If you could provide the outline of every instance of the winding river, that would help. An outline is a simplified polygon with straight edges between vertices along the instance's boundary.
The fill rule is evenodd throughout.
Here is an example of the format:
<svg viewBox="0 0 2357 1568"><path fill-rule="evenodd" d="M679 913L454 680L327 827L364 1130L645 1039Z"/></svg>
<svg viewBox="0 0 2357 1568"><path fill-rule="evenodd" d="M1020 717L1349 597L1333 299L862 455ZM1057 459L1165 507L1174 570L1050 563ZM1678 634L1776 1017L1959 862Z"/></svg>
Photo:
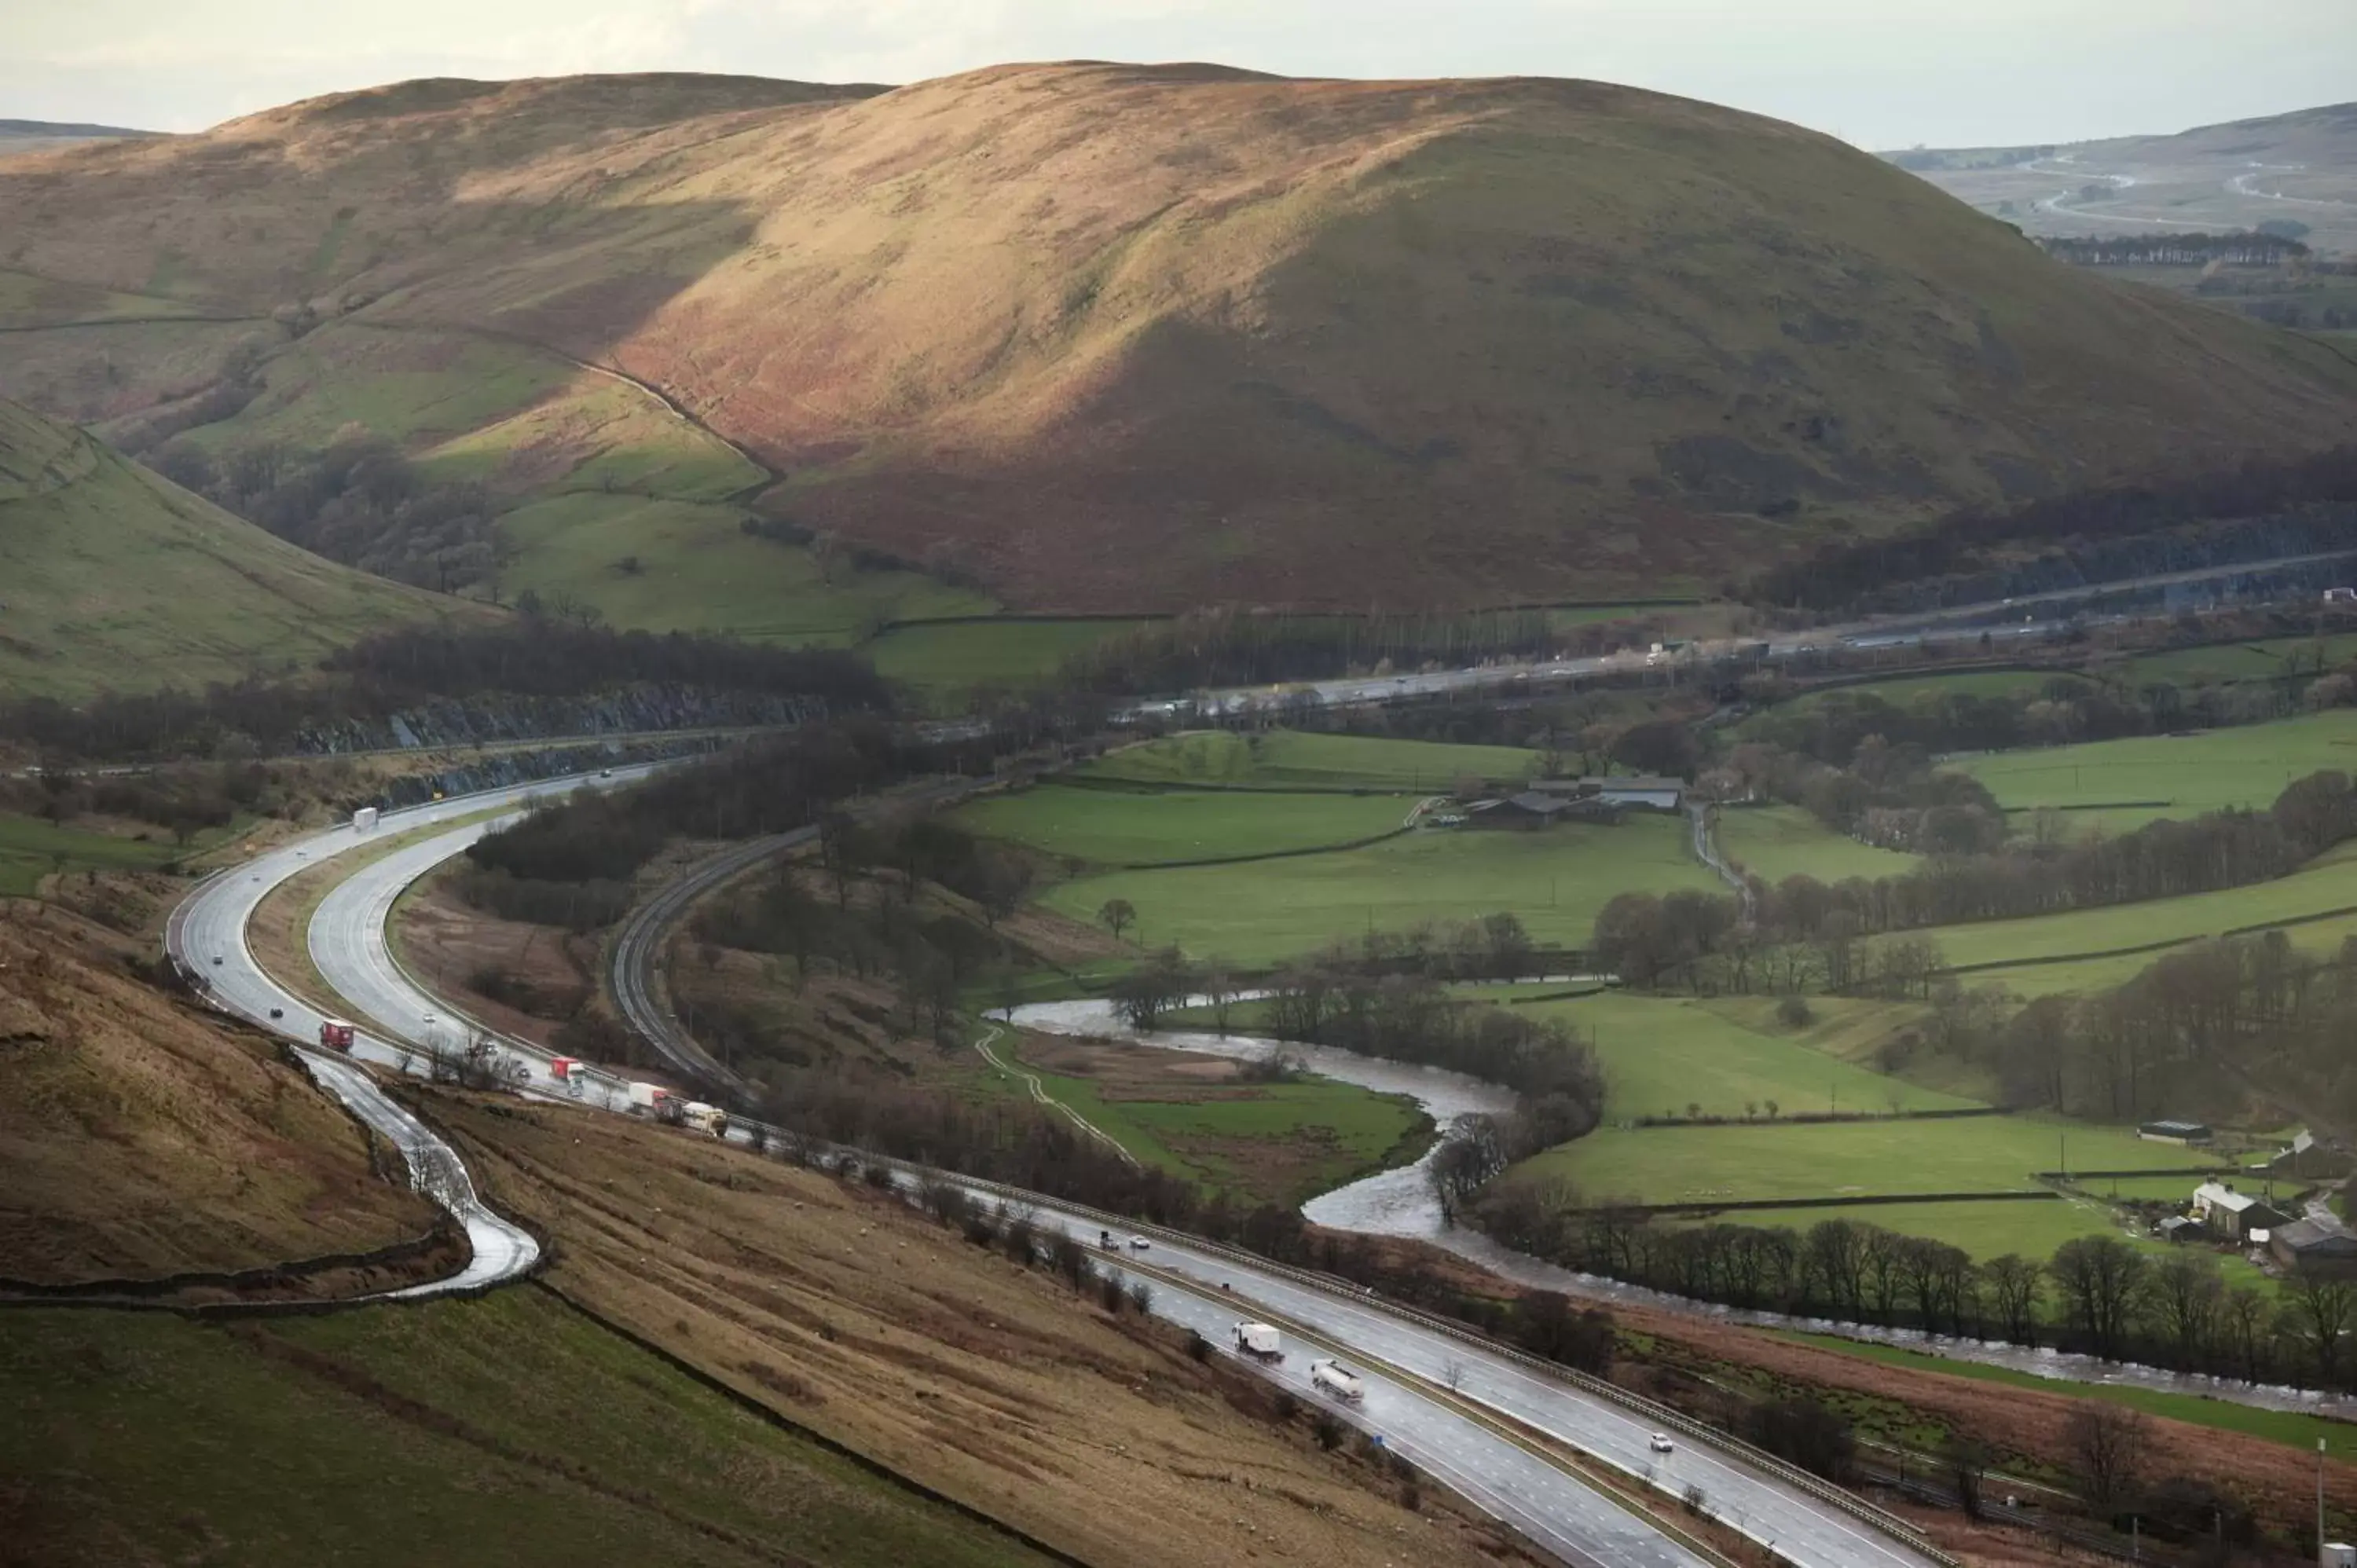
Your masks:
<svg viewBox="0 0 2357 1568"><path fill-rule="evenodd" d="M2254 1407L2313 1413L2357 1422L2357 1399L2103 1360L2082 1354L1719 1305L1569 1270L1500 1244L1480 1231L1446 1224L1426 1175L1433 1150L1412 1165L1381 1172L1318 1196L1303 1205L1304 1218L1331 1230L1426 1240L1519 1284L1608 1303L1625 1303L1728 1324L1818 1333L1897 1347L2050 1379L2209 1397ZM1230 1059L1256 1059L1279 1049L1315 1073L1379 1092L1414 1097L1446 1135L1461 1116L1511 1110L1514 1095L1501 1086L1451 1071L1371 1058L1340 1048L1244 1036L1135 1028L1104 999L1039 1003L1013 1009L1008 1020L1017 1027L1044 1033L1126 1041Z"/></svg>

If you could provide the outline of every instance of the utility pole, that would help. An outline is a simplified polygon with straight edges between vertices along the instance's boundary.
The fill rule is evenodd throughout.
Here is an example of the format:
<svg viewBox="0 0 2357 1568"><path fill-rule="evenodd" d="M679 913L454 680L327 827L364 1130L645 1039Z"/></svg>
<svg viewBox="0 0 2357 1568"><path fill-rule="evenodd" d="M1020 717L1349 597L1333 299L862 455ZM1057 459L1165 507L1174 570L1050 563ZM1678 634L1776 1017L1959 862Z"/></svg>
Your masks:
<svg viewBox="0 0 2357 1568"><path fill-rule="evenodd" d="M2316 1527L2319 1564L2322 1564L2325 1558L2325 1520L2324 1487L2327 1439L2319 1435L2317 1441L2316 1498Z"/></svg>

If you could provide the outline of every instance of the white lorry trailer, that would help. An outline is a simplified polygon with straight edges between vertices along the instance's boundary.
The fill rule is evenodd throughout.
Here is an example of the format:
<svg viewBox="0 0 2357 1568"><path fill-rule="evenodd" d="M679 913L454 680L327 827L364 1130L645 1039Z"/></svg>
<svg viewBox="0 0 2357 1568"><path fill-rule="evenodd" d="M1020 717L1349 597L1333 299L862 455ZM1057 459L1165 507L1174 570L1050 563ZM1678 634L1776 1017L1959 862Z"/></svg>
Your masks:
<svg viewBox="0 0 2357 1568"><path fill-rule="evenodd" d="M1339 1399L1355 1403L1363 1398L1363 1386L1358 1377L1337 1362L1329 1359L1312 1363L1311 1370L1312 1384L1320 1391Z"/></svg>
<svg viewBox="0 0 2357 1568"><path fill-rule="evenodd" d="M1233 1326L1233 1337L1235 1347L1240 1353L1265 1361L1274 1362L1283 1360L1283 1353L1279 1330L1267 1324L1240 1321Z"/></svg>
<svg viewBox="0 0 2357 1568"><path fill-rule="evenodd" d="M658 1085L633 1080L628 1086L630 1113L638 1116L649 1116L662 1120L671 1120L677 1114L675 1100L669 1090Z"/></svg>
<svg viewBox="0 0 2357 1568"><path fill-rule="evenodd" d="M361 807L353 813L352 825L356 832L364 834L373 832L378 825L380 813L377 806Z"/></svg>

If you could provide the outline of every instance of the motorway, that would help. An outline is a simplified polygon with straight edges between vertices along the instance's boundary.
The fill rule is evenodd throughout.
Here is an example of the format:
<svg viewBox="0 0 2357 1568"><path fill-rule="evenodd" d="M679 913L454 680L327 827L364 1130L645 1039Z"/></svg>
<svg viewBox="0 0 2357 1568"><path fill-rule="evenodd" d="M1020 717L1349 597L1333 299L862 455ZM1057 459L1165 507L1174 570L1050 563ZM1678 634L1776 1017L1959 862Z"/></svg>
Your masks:
<svg viewBox="0 0 2357 1568"><path fill-rule="evenodd" d="M1843 625L1771 639L1730 639L1689 645L1668 656L1630 651L1541 662L1518 661L1382 677L1345 677L1213 691L1185 697L1140 700L1119 710L1127 721L1225 716L1300 702L1320 706L1348 706L1488 691L1508 691L1536 682L1657 671L1668 675L1750 649L1765 649L1756 656L1766 662L1782 662L1820 649L1853 650L1973 643L1986 636L1994 648L2040 639L2072 628L2092 628L2139 618L2127 613L2042 618L2037 611L2104 596L2172 588L2349 559L2357 552L2333 551L2093 584Z"/></svg>
<svg viewBox="0 0 2357 1568"><path fill-rule="evenodd" d="M458 1274L385 1294L395 1297L471 1291L522 1275L538 1262L538 1241L481 1201L457 1152L375 1085L370 1076L339 1056L314 1048L322 1015L265 972L252 953L246 932L254 910L272 889L319 861L463 811L523 802L533 797L565 792L592 780L573 777L384 814L373 833L361 833L348 824L298 841L213 876L174 910L166 939L170 954L207 989L210 1004L297 1042L297 1054L317 1081L381 1136L403 1152L414 1187L459 1219L470 1240L471 1260ZM393 1066L404 1056L393 1040L356 1037L354 1055ZM642 776L647 768L613 769L616 782Z"/></svg>
<svg viewBox="0 0 2357 1568"><path fill-rule="evenodd" d="M1809 1494L1803 1484L1683 1434L1673 1455L1652 1455L1649 1438L1675 1417L1621 1405L1316 1280L1157 1231L1149 1265L1158 1277L1155 1309L1222 1344L1242 1304L1341 1348L1369 1385L1363 1405L1336 1412L1381 1435L1413 1463L1567 1562L1587 1568L1700 1568L1706 1559L1509 1432L1516 1421L1678 1494L1698 1486L1709 1513L1805 1568L1920 1568L1938 1556ZM453 1011L404 975L385 945L384 922L402 889L496 825L490 820L456 827L366 864L321 900L307 938L324 980L378 1026L356 1041L356 1056L394 1065L456 1034ZM579 780L558 780L391 815L367 838L343 827L287 846L217 878L187 901L173 921L174 952L212 981L220 1004L299 1040L314 1038L320 1015L263 972L245 940L245 923L269 889L308 865L391 832L575 787ZM455 1155L341 1058L309 1051L326 1085L411 1155L421 1185L466 1220L478 1252L465 1273L411 1292L449 1291L490 1283L528 1270L538 1251L531 1238L482 1207ZM502 1041L528 1094L565 1093L546 1076L546 1052ZM1093 1239L1102 1216L1021 1194L1039 1220ZM686 880L705 886L777 850L765 844L737 846L716 870ZM1306 1387L1307 1353L1267 1370L1299 1391ZM613 1109L615 1095L591 1090L586 1107Z"/></svg>

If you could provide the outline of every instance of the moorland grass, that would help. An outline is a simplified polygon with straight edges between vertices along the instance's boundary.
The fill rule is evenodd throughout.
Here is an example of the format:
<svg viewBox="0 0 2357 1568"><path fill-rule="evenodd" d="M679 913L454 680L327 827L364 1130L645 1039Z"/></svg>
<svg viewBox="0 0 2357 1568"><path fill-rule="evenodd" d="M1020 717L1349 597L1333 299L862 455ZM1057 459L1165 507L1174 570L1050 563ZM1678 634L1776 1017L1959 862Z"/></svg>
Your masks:
<svg viewBox="0 0 2357 1568"><path fill-rule="evenodd" d="M193 1537L223 1560L329 1562L402 1568L425 1561L559 1565L602 1560L747 1566L777 1561L770 1542L791 1538L798 1553L848 1568L899 1568L903 1563L1033 1564L1046 1560L1008 1538L904 1490L807 1440L775 1427L533 1288L520 1286L483 1298L221 1326L140 1313L13 1312L0 1343L0 1466L44 1503L11 1526L38 1559L42 1539L102 1539L129 1557L181 1555Z"/></svg>

